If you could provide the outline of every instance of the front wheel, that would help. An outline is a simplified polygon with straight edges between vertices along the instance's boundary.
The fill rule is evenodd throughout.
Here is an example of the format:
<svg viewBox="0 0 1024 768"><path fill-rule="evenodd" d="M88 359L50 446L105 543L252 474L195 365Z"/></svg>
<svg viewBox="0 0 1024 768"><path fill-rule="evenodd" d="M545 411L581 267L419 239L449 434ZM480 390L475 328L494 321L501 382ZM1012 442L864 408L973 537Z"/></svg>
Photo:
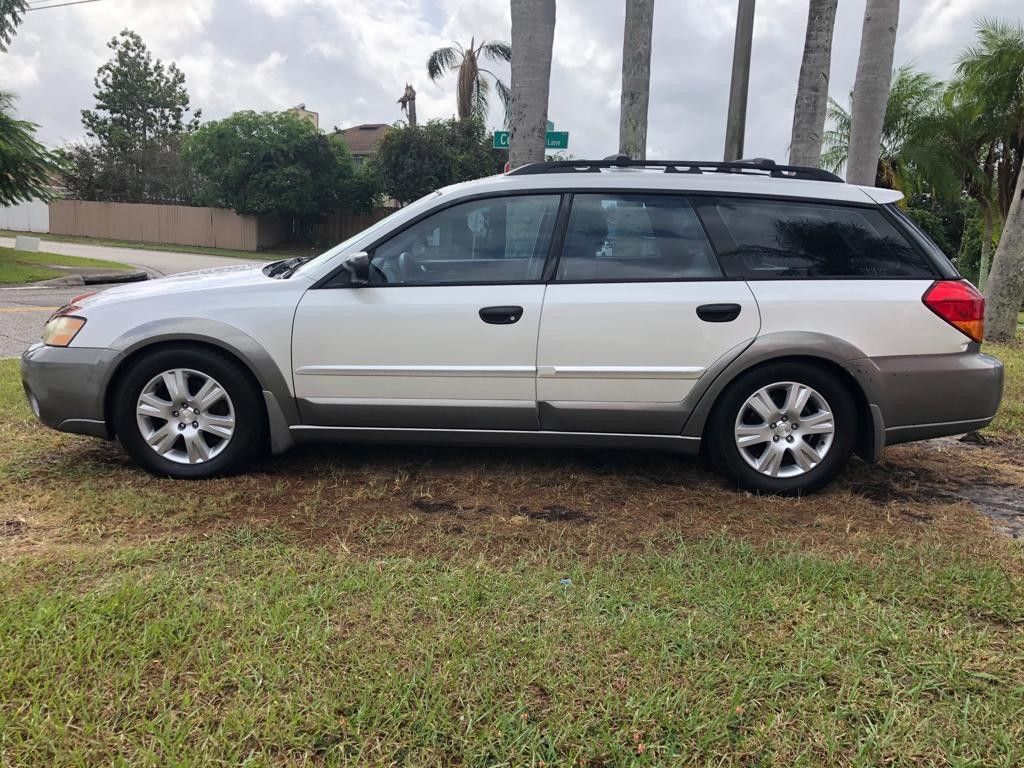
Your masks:
<svg viewBox="0 0 1024 768"><path fill-rule="evenodd" d="M849 459L856 441L856 408L852 397L842 382L828 371L803 363L780 363L763 366L743 374L727 388L719 400L709 425L708 439L714 463L742 488L759 492L786 494L806 493L820 488L836 477Z"/></svg>
<svg viewBox="0 0 1024 768"><path fill-rule="evenodd" d="M154 474L174 477L199 479L238 471L250 461L264 443L265 419L257 389L240 365L230 358L212 351L182 348L158 350L136 362L121 381L113 413L116 433L125 449L140 466Z"/></svg>

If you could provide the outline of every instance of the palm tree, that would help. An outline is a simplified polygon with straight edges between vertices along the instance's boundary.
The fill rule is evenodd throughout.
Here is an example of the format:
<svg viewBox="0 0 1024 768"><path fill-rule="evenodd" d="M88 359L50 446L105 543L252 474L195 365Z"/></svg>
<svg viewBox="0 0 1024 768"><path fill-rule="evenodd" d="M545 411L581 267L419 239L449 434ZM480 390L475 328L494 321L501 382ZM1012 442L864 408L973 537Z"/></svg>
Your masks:
<svg viewBox="0 0 1024 768"><path fill-rule="evenodd" d="M24 14L28 9L27 0L0 0L0 52L6 52L8 46L11 42L18 26L21 22Z"/></svg>
<svg viewBox="0 0 1024 768"><path fill-rule="evenodd" d="M480 66L482 60L497 62L511 62L512 52L509 43L498 41L484 41L477 45L473 37L467 49L458 43L435 50L428 59L427 70L430 79L436 83L446 72L457 72L457 113L460 120L474 118L484 121L488 115L490 83L487 76L493 80L495 89L507 111L510 95L509 89L493 71Z"/></svg>
<svg viewBox="0 0 1024 768"><path fill-rule="evenodd" d="M832 41L838 0L810 0L804 48L795 102L790 149L790 165L817 166L820 159L828 98Z"/></svg>
<svg viewBox="0 0 1024 768"><path fill-rule="evenodd" d="M646 152L650 83L651 44L653 27L654 0L626 0L623 47L622 86L620 101L620 119L619 152L639 160L646 159Z"/></svg>
<svg viewBox="0 0 1024 768"><path fill-rule="evenodd" d="M13 115L14 96L0 90L0 207L36 199L47 199L50 195L51 176L58 171L58 162L55 154L49 151L35 139L36 124L16 119Z"/></svg>
<svg viewBox="0 0 1024 768"><path fill-rule="evenodd" d="M556 0L511 0L512 44L513 49L511 86L510 153L509 164L514 168L524 164L544 161L545 140L554 30L556 17Z"/></svg>
<svg viewBox="0 0 1024 768"><path fill-rule="evenodd" d="M959 60L954 87L961 97L977 104L990 130L987 168L991 168L997 209L1004 219L1003 230L994 256L986 290L986 328L988 337L994 340L1012 340L1016 329L1016 319L1024 291L1024 212L1021 207L1021 197L1024 193L1024 174L1020 171L1024 158L1024 26L982 19L978 27L978 43L966 50Z"/></svg>
<svg viewBox="0 0 1024 768"><path fill-rule="evenodd" d="M927 141L926 120L936 112L944 84L927 73L918 72L907 64L892 73L880 135L875 170L871 175L870 184L907 191L909 154L921 141ZM820 158L820 166L837 174L849 163L852 120L851 111L830 97L826 113L830 128L823 133L823 151ZM855 94L851 93L851 102Z"/></svg>
<svg viewBox="0 0 1024 768"><path fill-rule="evenodd" d="M847 182L854 184L872 185L875 180L880 144L889 92L899 11L899 0L867 0L866 5L851 110L849 152L847 163Z"/></svg>
<svg viewBox="0 0 1024 768"><path fill-rule="evenodd" d="M738 7L727 118L724 160L731 161L739 159L743 152L749 79L752 51L752 41L755 0L738 0Z"/></svg>

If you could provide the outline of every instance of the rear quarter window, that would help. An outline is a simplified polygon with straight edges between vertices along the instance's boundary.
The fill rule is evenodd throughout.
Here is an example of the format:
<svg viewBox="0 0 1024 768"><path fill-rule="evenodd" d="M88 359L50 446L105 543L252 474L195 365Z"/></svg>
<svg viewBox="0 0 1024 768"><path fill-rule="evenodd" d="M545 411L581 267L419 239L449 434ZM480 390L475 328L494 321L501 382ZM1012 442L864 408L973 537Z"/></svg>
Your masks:
<svg viewBox="0 0 1024 768"><path fill-rule="evenodd" d="M766 279L858 278L925 279L936 276L934 266L878 209L797 201L716 198L701 205L701 214L716 217L721 225L713 227L720 264L726 276L751 280Z"/></svg>

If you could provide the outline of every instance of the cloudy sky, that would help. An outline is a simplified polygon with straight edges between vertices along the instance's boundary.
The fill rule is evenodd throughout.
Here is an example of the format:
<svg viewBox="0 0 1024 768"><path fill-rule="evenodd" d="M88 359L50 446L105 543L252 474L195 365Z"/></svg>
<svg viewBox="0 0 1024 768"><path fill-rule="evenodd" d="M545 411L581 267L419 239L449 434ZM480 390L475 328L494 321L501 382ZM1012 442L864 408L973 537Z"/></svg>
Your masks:
<svg viewBox="0 0 1024 768"><path fill-rule="evenodd" d="M7 55L0 53L0 87L18 93L20 116L40 124L40 137L52 146L82 138L79 110L93 106L93 76L109 55L106 42L125 26L140 33L156 57L177 63L185 73L192 102L210 120L240 109L275 110L304 102L319 114L322 129L368 122L392 122L401 118L397 101L407 81L415 85L420 120L452 116L455 110L454 76L434 85L427 77L425 63L430 51L453 40L468 43L470 37L508 40L510 32L508 0L102 0L86 4L29 13ZM717 159L722 153L736 0L657 0L653 46L649 157ZM549 115L558 129L570 131L570 152L576 157L604 156L616 150L624 0L558 0ZM807 0L758 0L745 155L785 159L806 18ZM910 62L941 77L948 76L959 51L972 40L975 21L982 16L1021 18L1020 0L903 0L896 55L897 64ZM833 53L831 93L845 102L854 77L864 0L840 0ZM491 127L499 127L500 111L492 106Z"/></svg>

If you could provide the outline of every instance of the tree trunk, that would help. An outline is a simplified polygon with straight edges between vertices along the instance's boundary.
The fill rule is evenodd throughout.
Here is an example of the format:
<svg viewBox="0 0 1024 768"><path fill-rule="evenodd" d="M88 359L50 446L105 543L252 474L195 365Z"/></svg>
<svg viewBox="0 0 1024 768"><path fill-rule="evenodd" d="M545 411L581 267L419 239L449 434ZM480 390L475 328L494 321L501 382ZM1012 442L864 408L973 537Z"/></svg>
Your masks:
<svg viewBox="0 0 1024 768"><path fill-rule="evenodd" d="M556 9L555 0L511 0L512 31L510 151L509 159L512 169L525 164L544 161L548 101Z"/></svg>
<svg viewBox="0 0 1024 768"><path fill-rule="evenodd" d="M626 0L622 60L622 87L620 105L619 152L637 160L646 160L646 150L649 104L651 47L654 7L654 0Z"/></svg>
<svg viewBox="0 0 1024 768"><path fill-rule="evenodd" d="M847 181L852 184L871 186L875 185L882 133L892 77L894 49L899 13L899 0L867 0L863 24L859 56L852 99L851 122L847 168Z"/></svg>
<svg viewBox="0 0 1024 768"><path fill-rule="evenodd" d="M1016 331L1018 314L1024 295L1024 172L1018 176L1013 198L1005 220L1000 240L993 259L987 287L985 321L987 338L993 341L1007 341L1013 339Z"/></svg>
<svg viewBox="0 0 1024 768"><path fill-rule="evenodd" d="M790 150L790 164L815 167L819 166L826 114L833 33L838 0L810 0L804 48L794 109Z"/></svg>
<svg viewBox="0 0 1024 768"><path fill-rule="evenodd" d="M724 159L730 161L741 159L743 152L749 79L750 71L755 0L738 0L738 8L727 119Z"/></svg>
<svg viewBox="0 0 1024 768"><path fill-rule="evenodd" d="M993 229L993 213L991 207L986 205L984 209L984 221L980 252L978 280L978 288L983 294L986 290L992 241Z"/></svg>

